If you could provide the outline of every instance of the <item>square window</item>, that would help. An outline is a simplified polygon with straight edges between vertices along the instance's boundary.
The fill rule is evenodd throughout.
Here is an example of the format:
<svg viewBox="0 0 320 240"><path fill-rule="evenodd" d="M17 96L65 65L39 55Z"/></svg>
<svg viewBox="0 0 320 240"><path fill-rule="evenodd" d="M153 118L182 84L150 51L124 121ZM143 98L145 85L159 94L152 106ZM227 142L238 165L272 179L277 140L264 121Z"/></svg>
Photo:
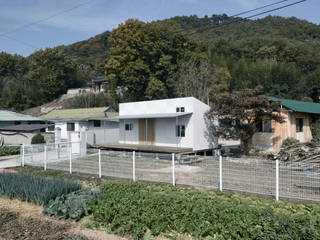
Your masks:
<svg viewBox="0 0 320 240"><path fill-rule="evenodd" d="M74 131L75 129L75 123L67 123L67 131Z"/></svg>
<svg viewBox="0 0 320 240"><path fill-rule="evenodd" d="M48 131L54 131L55 129L55 125L52 125L48 126Z"/></svg>
<svg viewBox="0 0 320 240"><path fill-rule="evenodd" d="M132 123L128 123L126 124L125 125L125 131L131 131L133 128L133 124Z"/></svg>
<svg viewBox="0 0 320 240"><path fill-rule="evenodd" d="M303 118L296 118L296 132L303 132Z"/></svg>
<svg viewBox="0 0 320 240"><path fill-rule="evenodd" d="M94 127L101 127L101 120L94 120L93 123Z"/></svg>
<svg viewBox="0 0 320 240"><path fill-rule="evenodd" d="M183 107L181 107L180 112L185 112L185 108Z"/></svg>
<svg viewBox="0 0 320 240"><path fill-rule="evenodd" d="M176 112L180 112L180 108L178 106L176 109Z"/></svg>

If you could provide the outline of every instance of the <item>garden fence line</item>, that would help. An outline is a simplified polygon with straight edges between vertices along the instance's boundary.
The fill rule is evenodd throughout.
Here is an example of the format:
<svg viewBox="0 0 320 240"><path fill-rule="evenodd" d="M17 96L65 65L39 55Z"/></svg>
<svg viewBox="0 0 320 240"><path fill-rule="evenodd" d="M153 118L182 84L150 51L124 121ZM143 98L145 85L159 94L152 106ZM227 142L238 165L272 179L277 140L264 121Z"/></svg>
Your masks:
<svg viewBox="0 0 320 240"><path fill-rule="evenodd" d="M183 185L189 186L210 187L221 191L228 190L273 196L277 201L280 198L285 198L305 200L320 201L320 163L286 162L256 159L250 159L209 156L188 155L161 153L154 153L130 151L116 151L85 148L81 144L81 142L67 142L58 144L25 145L21 146L21 166L25 165L41 167L45 170L50 169L68 171L71 173L76 172L116 178L132 179L134 181L145 181Z"/></svg>

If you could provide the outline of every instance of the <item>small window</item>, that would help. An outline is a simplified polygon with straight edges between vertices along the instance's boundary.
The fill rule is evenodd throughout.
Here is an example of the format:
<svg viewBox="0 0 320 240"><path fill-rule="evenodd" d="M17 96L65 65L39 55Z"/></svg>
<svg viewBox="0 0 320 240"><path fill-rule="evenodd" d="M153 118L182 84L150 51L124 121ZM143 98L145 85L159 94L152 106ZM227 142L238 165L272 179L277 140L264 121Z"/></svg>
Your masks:
<svg viewBox="0 0 320 240"><path fill-rule="evenodd" d="M272 132L271 121L272 120L264 120L263 123L263 132L271 133Z"/></svg>
<svg viewBox="0 0 320 240"><path fill-rule="evenodd" d="M185 125L177 125L176 128L176 137L185 137Z"/></svg>
<svg viewBox="0 0 320 240"><path fill-rule="evenodd" d="M55 126L54 125L50 125L49 127L48 125L48 131L54 131L55 130Z"/></svg>
<svg viewBox="0 0 320 240"><path fill-rule="evenodd" d="M74 131L75 129L75 123L67 123L67 131Z"/></svg>
<svg viewBox="0 0 320 240"><path fill-rule="evenodd" d="M101 120L94 120L93 123L94 127L101 127Z"/></svg>
<svg viewBox="0 0 320 240"><path fill-rule="evenodd" d="M129 131L133 130L133 124L132 123L128 123L126 124L125 125L125 131Z"/></svg>
<svg viewBox="0 0 320 240"><path fill-rule="evenodd" d="M296 132L303 132L303 118L296 118Z"/></svg>
<svg viewBox="0 0 320 240"><path fill-rule="evenodd" d="M177 107L176 110L176 112L185 112L185 107Z"/></svg>
<svg viewBox="0 0 320 240"><path fill-rule="evenodd" d="M16 121L15 120L14 125L21 125L21 122L20 121Z"/></svg>
<svg viewBox="0 0 320 240"><path fill-rule="evenodd" d="M272 129L271 120L264 120L262 121L257 124L257 128L258 132L262 132L271 133L272 131Z"/></svg>

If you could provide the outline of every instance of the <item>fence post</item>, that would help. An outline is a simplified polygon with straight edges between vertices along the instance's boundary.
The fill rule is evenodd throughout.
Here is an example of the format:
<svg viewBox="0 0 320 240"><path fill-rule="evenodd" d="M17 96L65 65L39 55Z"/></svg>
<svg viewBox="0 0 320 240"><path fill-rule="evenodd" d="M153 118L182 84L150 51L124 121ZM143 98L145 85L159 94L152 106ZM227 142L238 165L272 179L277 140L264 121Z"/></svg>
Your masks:
<svg viewBox="0 0 320 240"><path fill-rule="evenodd" d="M72 144L70 141L69 148L69 171L71 175L72 173L72 148L71 144Z"/></svg>
<svg viewBox="0 0 320 240"><path fill-rule="evenodd" d="M22 162L21 163L22 167L24 167L25 161L25 147L23 143L22 146L22 152L21 150L22 154Z"/></svg>
<svg viewBox="0 0 320 240"><path fill-rule="evenodd" d="M135 151L133 151L133 181L136 181L135 164L136 156L135 154Z"/></svg>
<svg viewBox="0 0 320 240"><path fill-rule="evenodd" d="M219 189L222 193L222 188L223 190L222 185L222 156L220 153L219 158Z"/></svg>
<svg viewBox="0 0 320 240"><path fill-rule="evenodd" d="M47 169L47 146L44 146L44 171L48 170Z"/></svg>
<svg viewBox="0 0 320 240"><path fill-rule="evenodd" d="M279 198L279 161L277 158L276 163L276 199L278 202Z"/></svg>
<svg viewBox="0 0 320 240"><path fill-rule="evenodd" d="M101 149L99 149L99 178L101 178Z"/></svg>
<svg viewBox="0 0 320 240"><path fill-rule="evenodd" d="M172 183L174 187L175 185L175 155L176 154L172 153Z"/></svg>

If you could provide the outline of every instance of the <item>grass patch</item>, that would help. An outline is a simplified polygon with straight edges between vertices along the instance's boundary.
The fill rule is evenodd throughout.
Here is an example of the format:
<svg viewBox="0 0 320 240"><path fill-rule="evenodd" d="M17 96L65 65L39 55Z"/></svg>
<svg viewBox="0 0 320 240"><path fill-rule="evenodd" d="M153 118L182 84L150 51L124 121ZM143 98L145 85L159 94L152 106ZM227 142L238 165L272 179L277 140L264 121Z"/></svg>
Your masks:
<svg viewBox="0 0 320 240"><path fill-rule="evenodd" d="M102 187L102 193L98 194L98 198L90 203L94 221L101 226L106 226L114 232L121 235L130 235L137 239L142 239L148 231L154 236L161 235L172 232L179 234L190 235L200 239L208 238L219 239L320 239L320 207L316 205L298 205L285 202L252 198L236 194L230 195L212 191L203 191L177 188L165 185L138 183L127 181L109 182Z"/></svg>
<svg viewBox="0 0 320 240"><path fill-rule="evenodd" d="M16 198L20 200L42 205L49 203L50 200L54 199L59 196L81 189L81 185L74 181L58 178L54 178L50 179L40 176L31 175L22 173L5 173L0 175L0 195L6 196L11 199Z"/></svg>

